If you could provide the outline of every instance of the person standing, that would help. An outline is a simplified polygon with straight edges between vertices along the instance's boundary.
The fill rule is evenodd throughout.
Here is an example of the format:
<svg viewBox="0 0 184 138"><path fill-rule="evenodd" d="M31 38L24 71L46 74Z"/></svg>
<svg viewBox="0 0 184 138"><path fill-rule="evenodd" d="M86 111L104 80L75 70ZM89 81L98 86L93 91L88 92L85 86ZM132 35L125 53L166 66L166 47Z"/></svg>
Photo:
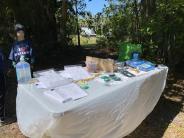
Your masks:
<svg viewBox="0 0 184 138"><path fill-rule="evenodd" d="M10 53L9 58L12 62L13 67L15 68L17 63L20 61L20 57L23 56L24 56L24 60L30 64L31 68L33 68L34 59L33 54L32 46L31 42L27 39L25 39L25 30L24 26L20 24L16 24L15 26L16 38L15 42L13 43L12 48Z"/></svg>
<svg viewBox="0 0 184 138"><path fill-rule="evenodd" d="M5 69L4 62L4 58L1 48L0 49L0 127L4 121L5 117L5 92L6 90L5 87L6 89L5 84L5 73L4 75Z"/></svg>

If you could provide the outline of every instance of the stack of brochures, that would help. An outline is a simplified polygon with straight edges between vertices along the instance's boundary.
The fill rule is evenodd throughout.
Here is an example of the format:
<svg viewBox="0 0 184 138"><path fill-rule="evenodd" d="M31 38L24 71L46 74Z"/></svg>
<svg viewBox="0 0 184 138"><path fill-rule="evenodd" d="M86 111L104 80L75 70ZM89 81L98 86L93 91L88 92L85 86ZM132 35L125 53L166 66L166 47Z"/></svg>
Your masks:
<svg viewBox="0 0 184 138"><path fill-rule="evenodd" d="M38 82L36 84L37 87L40 88L45 88L45 89L49 88L53 88L64 85L71 83L71 81L70 80L65 78L61 76L57 73L55 71L49 70L51 71L41 72L39 75L41 76L37 77Z"/></svg>
<svg viewBox="0 0 184 138"><path fill-rule="evenodd" d="M61 103L65 103L72 100L77 100L86 96L87 96L87 93L83 90L77 85L73 83L69 83L71 84L64 85L59 87L57 87L54 89L48 90L43 93L47 96L47 97L57 101Z"/></svg>
<svg viewBox="0 0 184 138"><path fill-rule="evenodd" d="M64 69L64 71L60 72L60 74L61 76L66 78L70 78L75 81L86 79L91 77L91 74L81 66L65 66Z"/></svg>
<svg viewBox="0 0 184 138"><path fill-rule="evenodd" d="M152 63L148 61L142 60L130 60L126 61L126 64L129 66L140 70L143 71L147 72L155 69L155 64Z"/></svg>
<svg viewBox="0 0 184 138"><path fill-rule="evenodd" d="M84 97L87 96L87 93L76 84L72 82L72 80L67 78L69 77L73 78L75 80L82 79L90 76L89 75L83 68L79 67L73 67L71 68L67 68L65 71L67 72L57 72L51 69L52 70L49 70L37 72L37 76L39 77L35 78L39 81L36 83L37 88L41 88L45 89L44 94L44 95L52 100L57 101L61 103L64 103L72 100L76 100Z"/></svg>

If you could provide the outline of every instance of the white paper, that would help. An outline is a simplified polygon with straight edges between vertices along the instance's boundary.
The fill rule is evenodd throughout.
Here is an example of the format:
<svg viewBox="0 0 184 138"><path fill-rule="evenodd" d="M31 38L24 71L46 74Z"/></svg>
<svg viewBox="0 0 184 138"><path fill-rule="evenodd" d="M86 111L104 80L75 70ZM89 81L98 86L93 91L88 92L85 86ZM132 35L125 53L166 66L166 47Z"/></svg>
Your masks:
<svg viewBox="0 0 184 138"><path fill-rule="evenodd" d="M87 93L84 91L77 85L73 83L70 84L58 87L52 90L46 91L43 93L47 96L55 100L63 103L71 100L76 100L84 97L87 96Z"/></svg>
<svg viewBox="0 0 184 138"><path fill-rule="evenodd" d="M42 72L37 73L42 76L45 76L55 73L55 71L51 69L51 70L44 71Z"/></svg>
<svg viewBox="0 0 184 138"><path fill-rule="evenodd" d="M139 70L139 72L138 73L134 71L131 69L127 69L127 71L135 75L136 76L138 76L146 74L146 72Z"/></svg>
<svg viewBox="0 0 184 138"><path fill-rule="evenodd" d="M52 99L62 103L64 103L68 101L72 100L72 99L68 94L58 90L50 90L43 93L50 98L52 98Z"/></svg>
<svg viewBox="0 0 184 138"><path fill-rule="evenodd" d="M59 74L63 77L68 79L72 79L72 76L64 71L60 71Z"/></svg>
<svg viewBox="0 0 184 138"><path fill-rule="evenodd" d="M84 79L89 78L91 77L90 73L86 71L83 67L79 66L72 66L70 67L65 67L65 68L64 72L66 77L66 74L70 75L73 80L80 80Z"/></svg>
<svg viewBox="0 0 184 138"><path fill-rule="evenodd" d="M54 69L49 69L45 70L39 71L33 73L34 77L45 76L49 74L53 74L51 73L55 72Z"/></svg>
<svg viewBox="0 0 184 138"><path fill-rule="evenodd" d="M71 81L61 76L55 72L53 71L48 71L50 72L45 72L41 74L43 75L39 77L36 79L40 82L36 83L37 88L52 88L64 85L71 83Z"/></svg>

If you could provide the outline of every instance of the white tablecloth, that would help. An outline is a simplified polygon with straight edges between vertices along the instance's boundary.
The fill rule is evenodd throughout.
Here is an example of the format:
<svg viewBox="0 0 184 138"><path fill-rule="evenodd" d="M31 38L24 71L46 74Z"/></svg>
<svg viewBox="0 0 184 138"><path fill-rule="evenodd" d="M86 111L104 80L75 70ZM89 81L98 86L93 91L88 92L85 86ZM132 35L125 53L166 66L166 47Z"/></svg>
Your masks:
<svg viewBox="0 0 184 138"><path fill-rule="evenodd" d="M89 84L91 89L87 90L88 96L79 100L66 103L62 104L52 100L45 96L43 93L44 90L36 88L34 85L18 85L17 104L17 118L20 129L24 135L33 138L49 137L56 138L121 138L129 134L139 126L139 125L154 108L158 101L164 89L168 70L166 67L161 69L157 69L139 77L129 78L125 80L120 84L115 86L106 86L103 84L96 81L91 81Z"/></svg>

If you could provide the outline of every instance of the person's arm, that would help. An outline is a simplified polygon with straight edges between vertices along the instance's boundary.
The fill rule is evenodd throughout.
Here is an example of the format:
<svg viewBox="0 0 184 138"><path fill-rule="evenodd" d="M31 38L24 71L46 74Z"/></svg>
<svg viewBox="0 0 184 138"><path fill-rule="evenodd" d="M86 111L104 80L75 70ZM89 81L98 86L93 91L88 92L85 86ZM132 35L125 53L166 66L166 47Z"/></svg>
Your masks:
<svg viewBox="0 0 184 138"><path fill-rule="evenodd" d="M12 47L9 57L9 61L10 59L12 61L12 65L15 69L16 63L14 59L14 48Z"/></svg>
<svg viewBox="0 0 184 138"><path fill-rule="evenodd" d="M34 64L35 60L34 53L32 48L30 48L30 54L31 60L31 64Z"/></svg>
<svg viewBox="0 0 184 138"><path fill-rule="evenodd" d="M8 68L7 73L6 73L8 77L10 77L12 73L13 68L15 68L15 64L16 65L14 61L14 51L13 46L12 46L9 56L8 60L9 58L8 64Z"/></svg>
<svg viewBox="0 0 184 138"><path fill-rule="evenodd" d="M35 57L34 52L33 50L31 41L29 41L30 51L30 59L31 57L30 61L31 65L33 65L35 61Z"/></svg>

